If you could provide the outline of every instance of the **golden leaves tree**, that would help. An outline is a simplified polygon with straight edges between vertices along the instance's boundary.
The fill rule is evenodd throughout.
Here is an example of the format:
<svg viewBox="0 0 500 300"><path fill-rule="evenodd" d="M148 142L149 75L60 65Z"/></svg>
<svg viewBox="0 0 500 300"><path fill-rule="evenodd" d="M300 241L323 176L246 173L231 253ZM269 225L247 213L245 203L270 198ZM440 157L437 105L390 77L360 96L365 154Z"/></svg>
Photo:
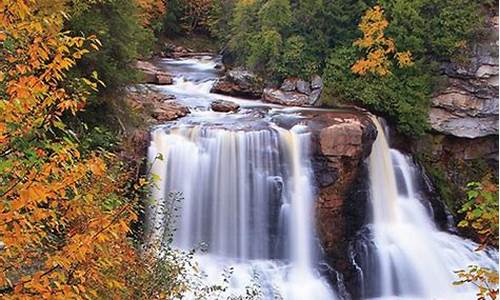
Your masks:
<svg viewBox="0 0 500 300"><path fill-rule="evenodd" d="M363 36L355 41L354 45L361 49L365 52L365 57L358 60L351 68L352 72L356 74L363 75L370 73L381 76L385 76L389 74L392 63L391 58L395 59L400 67L405 67L413 64L410 51L401 52L397 52L395 43L393 39L385 36L385 31L389 24L385 17L383 9L378 4L372 8L368 9L363 16L359 25L358 25L363 34Z"/></svg>
<svg viewBox="0 0 500 300"><path fill-rule="evenodd" d="M92 49L97 50L100 42L94 37L73 36L63 30L63 22L67 15L60 3L34 0L0 1L0 232L0 299L57 299L102 298L127 294L124 267L137 265L137 256L126 235L130 232L129 224L137 218L133 201L123 201L120 197L126 190L118 182L126 182L127 173L110 171L107 166L116 165L110 153L94 152L83 158L78 150L78 141L62 120L64 116L71 115L84 108L86 98L99 82L97 78L71 78L66 75L75 62Z"/></svg>

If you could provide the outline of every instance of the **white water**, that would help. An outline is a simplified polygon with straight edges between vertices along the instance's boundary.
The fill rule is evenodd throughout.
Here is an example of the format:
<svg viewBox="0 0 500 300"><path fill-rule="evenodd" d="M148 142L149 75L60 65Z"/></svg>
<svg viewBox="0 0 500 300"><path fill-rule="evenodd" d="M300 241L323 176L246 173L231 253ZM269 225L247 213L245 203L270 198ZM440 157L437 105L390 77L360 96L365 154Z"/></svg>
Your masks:
<svg viewBox="0 0 500 300"><path fill-rule="evenodd" d="M181 72L175 79L174 85L162 88L166 92L174 94L178 100L188 104L195 112L179 121L160 126L152 132L152 140L149 150L149 160L152 164L151 173L155 175L157 188L153 188L152 195L154 203L147 208L147 235L153 239L162 239L166 227L170 226L165 209L169 201L168 194L174 192L182 192L179 215L175 227L174 245L181 249L192 249L206 243L207 253L195 255L201 271L205 274L209 283L220 284L221 274L231 265L234 269L229 284L229 289L221 297L232 295L244 295L246 287L257 281L263 299L292 299L296 300L315 299L336 299L332 290L315 268L317 261L313 225L313 195L308 152L311 136L303 126L297 125L290 129L279 128L267 117L266 111L256 114L255 107L270 107L254 100L248 109L243 109L238 113L219 113L206 110L211 100L225 98L242 104L245 100L210 94L209 89L214 80L210 61L185 60L168 62L171 70Z"/></svg>
<svg viewBox="0 0 500 300"><path fill-rule="evenodd" d="M476 287L471 285L459 287L451 285L457 278L453 271L464 269L473 264L498 270L498 252L495 250L475 252L478 245L473 242L445 232L439 231L436 227L431 216L418 197L414 183L414 176L418 174L409 159L396 150L389 148L383 129L375 119L379 133L369 158L370 194L373 218L373 223L370 227L372 235L359 243L357 264L361 265L364 289L363 296L367 298L390 299L445 299L449 300L466 299L475 299Z"/></svg>

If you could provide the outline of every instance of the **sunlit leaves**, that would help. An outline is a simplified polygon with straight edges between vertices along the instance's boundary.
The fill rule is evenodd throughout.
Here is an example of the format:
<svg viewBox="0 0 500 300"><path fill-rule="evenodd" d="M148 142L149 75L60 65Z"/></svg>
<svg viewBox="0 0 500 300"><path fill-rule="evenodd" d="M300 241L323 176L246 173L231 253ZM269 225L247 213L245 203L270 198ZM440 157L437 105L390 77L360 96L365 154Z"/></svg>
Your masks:
<svg viewBox="0 0 500 300"><path fill-rule="evenodd" d="M63 30L63 21L69 17L60 1L17 0L0 2L1 37L0 52L0 181L0 241L2 245L0 252L0 299L74 299L95 297L114 288L113 295L120 295L127 282L124 272L113 273L138 259L126 236L130 233L129 223L137 219L134 205L138 199L132 187L123 186L131 175L120 167L115 157L103 152L92 152L82 156L78 150L79 144L78 137L66 127L62 117L74 115L85 106L87 96L101 85L96 73L86 79L69 77L68 73L80 58L100 48L100 42L93 36L75 36ZM120 199L107 209L102 209L101 204L106 199ZM121 196L128 193L127 201Z"/></svg>
<svg viewBox="0 0 500 300"><path fill-rule="evenodd" d="M498 283L499 285L499 277L498 272L487 268L483 268L475 265L470 265L467 270L461 270L454 272L459 276L459 280L455 281L454 285L472 284L476 286L478 290L476 294L478 300L496 300L499 294Z"/></svg>
<svg viewBox="0 0 500 300"><path fill-rule="evenodd" d="M470 227L476 232L481 242L481 249L487 245L498 246L499 216L498 189L498 185L492 183L489 179L485 179L481 183L477 182L472 182L467 185L467 200L463 205L459 212L465 215L464 219L458 223L458 227Z"/></svg>
<svg viewBox="0 0 500 300"><path fill-rule="evenodd" d="M463 205L459 212L465 215L463 220L459 222L458 227L471 228L476 232L480 241L480 245L477 251L483 250L489 246L493 246L498 247L499 219L498 185L492 182L488 176L481 182L472 182L467 185L467 200ZM455 271L460 279L454 283L455 285L472 284L478 288L477 297L478 300L488 300L486 299L496 300L499 293L498 285L499 281L499 276L497 271L478 266L469 266L468 270L463 270Z"/></svg>
<svg viewBox="0 0 500 300"><path fill-rule="evenodd" d="M387 20L384 16L384 12L381 6L377 5L366 11L360 22L359 27L364 36L355 41L354 45L365 51L366 56L355 62L351 69L353 73L363 75L370 73L380 76L385 76L391 73L390 69L392 65L391 57L394 57L400 67L412 66L413 62L409 51L401 52L397 52L395 43L393 39L385 36L385 31L389 24Z"/></svg>

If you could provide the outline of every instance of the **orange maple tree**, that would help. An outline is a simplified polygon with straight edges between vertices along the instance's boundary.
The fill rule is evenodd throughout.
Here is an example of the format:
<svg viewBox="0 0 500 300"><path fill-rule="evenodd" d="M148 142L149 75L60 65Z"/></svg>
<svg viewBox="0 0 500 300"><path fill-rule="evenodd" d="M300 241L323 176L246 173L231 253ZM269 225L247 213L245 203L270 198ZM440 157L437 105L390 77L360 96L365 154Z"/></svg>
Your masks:
<svg viewBox="0 0 500 300"><path fill-rule="evenodd" d="M81 57L90 51L98 50L100 43L94 36L74 36L62 30L64 19L68 17L65 11L53 9L59 6L36 0L0 1L0 225L0 299L50 299L115 298L119 295L126 295L128 282L124 270L129 266L137 271L140 261L127 236L130 232L130 223L137 219L134 197L126 201L120 196L129 191L121 182L127 182L129 174L123 171L111 153L93 152L83 157L78 150L78 140L62 121L64 116L71 115L84 108L87 95L98 87L99 81L96 75L91 78L69 78L67 73Z"/></svg>
<svg viewBox="0 0 500 300"><path fill-rule="evenodd" d="M138 5L141 9L141 20L144 26L149 26L152 22L152 21L160 19L164 15L166 11L166 5L165 0L136 0Z"/></svg>
<svg viewBox="0 0 500 300"><path fill-rule="evenodd" d="M413 63L410 51L397 52L395 43L393 39L385 36L385 31L389 24L387 20L384 16L384 12L381 6L377 5L372 8L368 9L363 16L359 25L359 29L363 32L363 36L355 41L353 44L366 52L366 57L360 58L351 68L352 72L356 74L363 75L370 73L381 76L390 75L390 69L392 64L390 58L392 57L397 60L399 67L411 66Z"/></svg>

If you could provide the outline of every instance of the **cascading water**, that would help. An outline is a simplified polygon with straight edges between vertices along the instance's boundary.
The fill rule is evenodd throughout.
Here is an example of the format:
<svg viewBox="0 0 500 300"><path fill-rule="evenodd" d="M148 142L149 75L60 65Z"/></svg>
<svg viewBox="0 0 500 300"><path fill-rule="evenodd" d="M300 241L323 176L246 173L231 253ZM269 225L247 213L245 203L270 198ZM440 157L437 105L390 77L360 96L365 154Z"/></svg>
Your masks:
<svg viewBox="0 0 500 300"><path fill-rule="evenodd" d="M414 182L414 177L418 172L409 159L396 150L389 148L382 126L374 119L378 129L378 136L374 144L368 161L369 171L372 223L368 225L355 245L354 263L359 267L363 289L361 297L366 298L393 299L475 299L476 288L471 285L458 287L451 284L458 279L453 271L466 268L470 265L477 265L498 270L498 254L497 250L481 251L474 251L479 246L473 242L445 232L439 231L436 227L429 212L419 198Z"/></svg>
<svg viewBox="0 0 500 300"><path fill-rule="evenodd" d="M216 282L225 268L230 266L234 267L227 294L242 294L257 274L260 288L264 299L336 299L333 291L316 270L313 222L313 203L314 199L308 154L310 135L305 127L297 125L290 129L281 128L252 109L230 114L207 111L207 100L216 97L208 92L213 73L204 78L199 73L211 69L204 63L185 61L181 71L189 76L177 77L173 86L165 87L166 91L175 94L180 101L199 108L188 117L156 128L152 133L152 140L149 150L149 159L152 164L151 173L157 175L156 186L152 192L155 203L148 208L147 219L148 226L147 235L151 238L162 238L164 228L170 225L162 203L168 200L169 193L181 192L180 215L175 225L174 245L182 249L191 249L205 243L208 253L195 256L208 281ZM230 100L240 103L247 103L235 98Z"/></svg>

